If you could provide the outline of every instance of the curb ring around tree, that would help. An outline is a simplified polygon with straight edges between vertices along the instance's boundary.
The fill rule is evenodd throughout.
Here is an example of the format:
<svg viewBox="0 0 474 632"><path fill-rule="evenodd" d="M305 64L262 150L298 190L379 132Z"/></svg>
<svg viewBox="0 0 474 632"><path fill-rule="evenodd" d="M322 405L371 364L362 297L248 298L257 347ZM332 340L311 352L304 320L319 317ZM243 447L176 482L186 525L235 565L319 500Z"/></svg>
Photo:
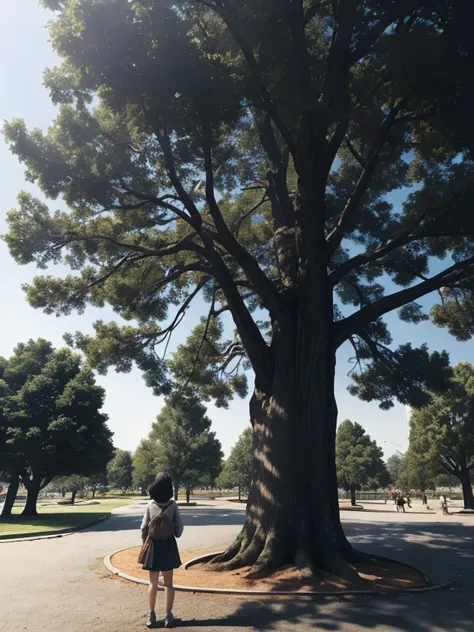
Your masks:
<svg viewBox="0 0 474 632"><path fill-rule="evenodd" d="M454 582L450 581L441 584L426 586L427 587L382 590L352 590L330 591L307 591L303 592L291 591L271 591L244 589L228 589L205 587L174 585L174 589L180 592L231 595L266 596L281 596L304 597L312 596L329 597L352 596L383 596L428 593L452 587ZM127 574L115 567L112 563L113 556L137 547L124 547L108 554L104 559L104 565L111 574L131 582L142 585L148 585L150 581ZM184 563L184 570L188 569L192 566L209 561L218 555L222 554L222 550L218 552L199 556ZM159 582L163 586L161 576Z"/></svg>

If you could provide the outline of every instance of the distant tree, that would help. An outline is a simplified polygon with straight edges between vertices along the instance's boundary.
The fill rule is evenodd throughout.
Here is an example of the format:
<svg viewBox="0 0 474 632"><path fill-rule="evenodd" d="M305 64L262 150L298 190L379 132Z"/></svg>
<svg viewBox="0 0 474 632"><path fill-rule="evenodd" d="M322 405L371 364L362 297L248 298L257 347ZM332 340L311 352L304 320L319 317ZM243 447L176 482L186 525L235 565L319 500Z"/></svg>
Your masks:
<svg viewBox="0 0 474 632"><path fill-rule="evenodd" d="M400 474L404 467L406 456L398 453L395 453L387 459L386 464L387 470L389 474L391 484L398 487Z"/></svg>
<svg viewBox="0 0 474 632"><path fill-rule="evenodd" d="M152 484L157 472L156 461L157 456L156 443L150 439L143 439L134 453L132 458L133 470L133 482L134 486L140 489L142 495L146 495L148 487Z"/></svg>
<svg viewBox="0 0 474 632"><path fill-rule="evenodd" d="M462 487L465 508L474 509L474 499L470 469L474 464L474 366L466 362L462 362L455 367L449 389L443 394L433 394L430 404L412 412L410 419L409 451L417 463L424 463L436 475L441 471L457 477Z"/></svg>
<svg viewBox="0 0 474 632"><path fill-rule="evenodd" d="M72 475L62 480L62 485L65 489L71 493L71 504L74 505L78 492L83 494L88 482L89 478L85 476L77 475Z"/></svg>
<svg viewBox="0 0 474 632"><path fill-rule="evenodd" d="M92 498L95 498L96 492L104 493L107 489L107 484L108 484L106 471L106 467L104 467L104 470L93 475L88 478L86 485L87 489L92 492Z"/></svg>
<svg viewBox="0 0 474 632"><path fill-rule="evenodd" d="M427 453L420 454L416 454L413 450L409 448L406 453L404 460L401 465L397 485L400 488L407 491L412 490L417 490L424 491L434 488L436 477L439 473L439 468L437 468Z"/></svg>
<svg viewBox="0 0 474 632"><path fill-rule="evenodd" d="M434 480L435 487L448 488L451 490L460 486L460 482L458 477L454 475L444 472L437 475Z"/></svg>
<svg viewBox="0 0 474 632"><path fill-rule="evenodd" d="M27 490L27 499L23 515L32 516L37 514L36 504L39 492L57 476L77 474L87 475L102 469L112 453L111 433L106 424L107 416L100 412L104 399L104 390L96 385L92 370L82 366L81 356L66 349L55 350L49 342L41 339L17 345L3 372L3 395L0 400L0 405L5 419L7 459L13 473L18 472Z"/></svg>
<svg viewBox="0 0 474 632"><path fill-rule="evenodd" d="M338 480L341 487L350 493L351 499L351 505L356 506L356 492L364 487L372 488L383 487L389 483L389 477L386 466L383 460L383 451L358 423L347 420L338 427L336 438L336 461Z"/></svg>
<svg viewBox="0 0 474 632"><path fill-rule="evenodd" d="M190 392L185 393L179 392L171 395L166 402L151 430L149 437L156 444L156 469L168 471L174 482L175 498L178 499L180 487L186 482L188 487L192 487L203 474L215 472L218 474L222 457L221 445L214 433L210 431L211 421L206 415L206 409L195 395ZM194 482L190 476L194 475Z"/></svg>
<svg viewBox="0 0 474 632"><path fill-rule="evenodd" d="M228 458L225 463L219 479L219 485L226 488L233 488L238 487L239 500L241 500L241 494L243 490L248 494L252 480L252 464L254 452L252 430L250 427L245 429L232 449Z"/></svg>
<svg viewBox="0 0 474 632"><path fill-rule="evenodd" d="M113 457L107 465L107 476L109 484L113 488L125 491L131 489L133 486L133 465L131 452L125 450L117 449Z"/></svg>

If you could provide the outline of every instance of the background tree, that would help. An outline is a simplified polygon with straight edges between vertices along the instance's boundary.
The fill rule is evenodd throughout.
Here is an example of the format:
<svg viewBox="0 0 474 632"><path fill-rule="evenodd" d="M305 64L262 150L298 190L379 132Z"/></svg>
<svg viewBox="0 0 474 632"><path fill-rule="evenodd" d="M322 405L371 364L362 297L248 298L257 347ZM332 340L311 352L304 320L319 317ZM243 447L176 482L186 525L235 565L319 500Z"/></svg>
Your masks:
<svg viewBox="0 0 474 632"><path fill-rule="evenodd" d="M336 406L334 396L335 353L347 341L364 371L356 377L355 394L388 407L394 397L410 405L426 403L426 390L444 386L448 356L408 345L395 346L382 317L396 309L403 320L416 323L429 318L417 300L439 289L443 299L430 316L463 340L471 336L474 268L472 206L474 186L473 137L471 121L473 39L470 30L474 7L462 0L344 0L329 2L256 0L150 1L42 0L58 16L51 26L52 44L64 63L46 74L45 83L60 111L48 132L28 131L23 121L13 121L4 128L9 145L48 198L62 197L70 209L50 212L44 203L23 192L9 218L8 248L20 264L65 262L74 272L65 278L39 276L26 290L29 303L53 314L108 304L137 326L96 323L96 336L74 338L95 368L129 370L134 360L157 393L168 393L170 386L157 346L167 340L197 295L209 302L209 311L195 334L189 357L206 354L206 368L195 372L193 358L187 377L220 403L222 392L242 391L243 379L235 374L249 362L256 378L250 409L256 452L267 457L255 460L246 522L242 534L218 562L231 567L253 565L255 575L296 559L305 566L355 576L350 563L367 560L351 548L340 525L335 464ZM222 323L222 314L229 311L237 330L226 346ZM403 188L402 202L388 195Z"/></svg>
<svg viewBox="0 0 474 632"><path fill-rule="evenodd" d="M241 500L241 491L249 492L252 479L253 443L252 429L249 427L244 430L240 436L237 442L233 447L229 456L225 463L218 481L219 486L230 489L238 487L239 501Z"/></svg>
<svg viewBox="0 0 474 632"><path fill-rule="evenodd" d="M83 495L86 487L88 483L89 479L88 477L79 475L72 475L65 478L61 481L63 487L71 493L71 504L74 505L78 493Z"/></svg>
<svg viewBox="0 0 474 632"><path fill-rule="evenodd" d="M439 473L439 469L434 463L431 457L426 453L418 454L409 448L406 454L399 474L398 483L398 487L406 491L419 490L423 492L429 489L434 489L436 486L436 478Z"/></svg>
<svg viewBox="0 0 474 632"><path fill-rule="evenodd" d="M155 475L157 471L167 471L171 476L174 484L175 500L179 498L179 490L183 484L189 489L198 483L200 476L212 473L219 474L222 456L221 445L214 433L210 431L211 421L206 415L206 409L192 393L185 393L179 392L171 395L166 402L151 430L149 437L156 447Z"/></svg>
<svg viewBox="0 0 474 632"><path fill-rule="evenodd" d="M104 390L96 385L92 370L82 366L81 356L66 349L55 350L49 342L40 339L17 345L12 356L8 361L3 374L4 394L0 401L0 407L6 420L6 442L13 471L18 471L27 490L27 498L23 515L32 516L37 514L36 506L39 492L58 475L89 474L102 469L112 453L111 433L107 426L107 416L100 412L104 398Z"/></svg>
<svg viewBox="0 0 474 632"><path fill-rule="evenodd" d="M386 462L386 467L389 474L391 483L396 487L399 487L399 483L400 475L404 468L405 467L406 455L399 453L395 453L388 458Z"/></svg>
<svg viewBox="0 0 474 632"><path fill-rule="evenodd" d="M383 451L365 432L362 426L356 422L346 420L338 428L336 439L336 463L338 479L340 486L350 493L351 505L356 506L356 492L364 488L375 488L387 486L390 479L383 458Z"/></svg>
<svg viewBox="0 0 474 632"><path fill-rule="evenodd" d="M409 451L417 462L424 462L436 475L440 470L457 477L462 487L465 508L474 510L474 500L470 470L474 463L474 367L465 361L455 367L449 390L441 395L434 395L431 402L426 406L413 412L410 418Z"/></svg>
<svg viewBox="0 0 474 632"><path fill-rule="evenodd" d="M442 488L448 488L450 491L460 486L460 482L458 477L454 475L446 473L447 472L443 472L437 475L434 481L435 488L441 487Z"/></svg>
<svg viewBox="0 0 474 632"><path fill-rule="evenodd" d="M149 487L154 480L158 471L156 464L157 455L155 442L150 439L143 439L134 453L132 458L133 470L133 485L140 489L142 495L146 495Z"/></svg>
<svg viewBox="0 0 474 632"><path fill-rule="evenodd" d="M126 450L116 449L113 457L107 465L107 478L109 483L112 488L124 491L131 489L133 486L133 465L131 452Z"/></svg>

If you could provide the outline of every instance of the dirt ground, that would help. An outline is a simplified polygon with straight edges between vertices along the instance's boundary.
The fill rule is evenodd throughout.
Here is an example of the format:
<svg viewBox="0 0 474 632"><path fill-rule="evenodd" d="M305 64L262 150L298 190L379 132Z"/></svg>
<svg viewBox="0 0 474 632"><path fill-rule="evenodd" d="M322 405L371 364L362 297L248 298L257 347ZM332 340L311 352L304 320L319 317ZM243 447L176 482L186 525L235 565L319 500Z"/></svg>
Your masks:
<svg viewBox="0 0 474 632"><path fill-rule="evenodd" d="M257 580L249 579L247 575L250 569L246 568L224 573L215 571L207 564L196 564L185 570L185 562L200 556L216 551L194 551L182 552L183 566L175 571L174 581L176 586L236 590L279 591L306 592L315 591L325 593L337 591L358 590L387 590L426 587L426 580L421 573L404 565L391 562L382 562L376 566L357 566L360 580L353 582L345 581L328 573L320 572L317 576L310 579L303 577L299 570L291 566L284 567L267 578ZM114 567L131 576L144 580L148 580L148 572L142 570L136 559L141 547L134 547L111 556L111 561Z"/></svg>

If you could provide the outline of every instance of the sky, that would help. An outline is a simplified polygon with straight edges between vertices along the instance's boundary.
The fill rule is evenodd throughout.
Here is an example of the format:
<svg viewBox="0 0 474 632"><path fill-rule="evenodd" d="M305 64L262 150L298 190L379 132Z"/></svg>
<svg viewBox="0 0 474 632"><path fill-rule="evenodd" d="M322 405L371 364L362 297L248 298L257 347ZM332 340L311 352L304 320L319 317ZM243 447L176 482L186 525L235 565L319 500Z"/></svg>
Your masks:
<svg viewBox="0 0 474 632"><path fill-rule="evenodd" d="M16 118L24 119L28 127L46 128L54 119L55 110L42 83L42 75L45 68L57 65L58 61L48 41L46 24L52 15L38 6L36 0L2 0L0 14L0 121ZM0 240L0 355L8 357L17 343L33 338L44 337L57 346L62 345L64 333L79 331L91 333L93 322L99 319L107 321L117 320L117 315L109 308L100 309L90 308L83 314L57 318L29 307L24 297L22 285L31 281L38 272L34 266L18 266L11 257L5 244ZM148 433L163 403L162 398L155 397L145 384L139 371L135 370L128 374L118 374L112 370L105 376L98 376L97 380L106 390L105 412L109 414L109 425L114 434L114 443L119 448L133 450ZM388 412L381 411L376 403L369 404L356 399L346 391L351 380L347 375L352 366L348 359L354 354L348 344L338 353L336 394L340 421L349 418L362 424L366 430L382 447L386 456L406 449L408 444L408 421L406 408L398 404ZM428 323L413 325L402 323L394 313L387 318L396 344L410 341L417 345L426 342L432 350L448 350L452 363L473 359L474 342L458 343L447 332ZM15 207L17 194L23 189L39 196L38 188L25 181L23 168L0 137L0 235L6 232L5 216L8 210ZM249 421L247 400L236 399L227 410L208 406L208 414L226 455ZM173 347L184 341L191 328L204 312L203 304L199 303L190 309L180 328L173 338ZM434 302L434 297L428 297L423 303L428 306ZM55 202L48 202L54 208Z"/></svg>

